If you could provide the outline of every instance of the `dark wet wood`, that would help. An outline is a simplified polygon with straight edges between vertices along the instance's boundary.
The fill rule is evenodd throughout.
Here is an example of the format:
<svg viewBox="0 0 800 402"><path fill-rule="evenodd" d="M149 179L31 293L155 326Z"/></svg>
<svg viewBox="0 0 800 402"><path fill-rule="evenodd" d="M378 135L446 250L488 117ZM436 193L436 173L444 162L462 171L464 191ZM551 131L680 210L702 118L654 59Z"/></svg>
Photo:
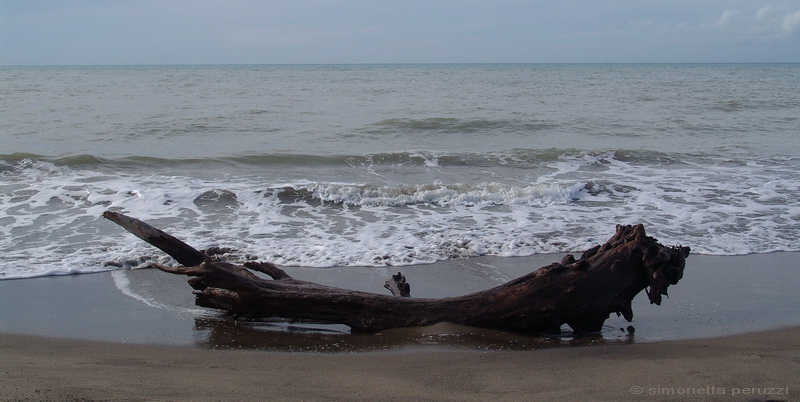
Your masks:
<svg viewBox="0 0 800 402"><path fill-rule="evenodd" d="M378 294L333 287L295 279L274 265L263 262L251 262L241 265L212 261L190 246L143 222L117 213L107 212L105 216L142 239L168 253L185 266L177 267L156 266L163 271L193 277L188 281L195 291L197 305L222 310L237 316L258 317L281 317L286 319L345 324L355 332L373 332L396 327L423 326L443 322L536 334L559 334L562 324L567 324L577 333L599 332L610 314L615 313L630 321L634 318L630 301L644 289L651 303L660 304L669 286L677 283L682 277L689 247L666 247L647 235L642 225L628 226L617 225L615 234L605 243L587 250L576 260L572 255L500 286L463 296L438 299L395 297L410 289L401 273L386 282L393 295ZM263 279L251 271L264 273L273 279Z"/></svg>
<svg viewBox="0 0 800 402"><path fill-rule="evenodd" d="M107 211L102 216L119 225L146 242L160 249L172 257L181 264L187 266L191 266L199 264L209 259L208 256L176 238L156 228L137 219L118 213Z"/></svg>

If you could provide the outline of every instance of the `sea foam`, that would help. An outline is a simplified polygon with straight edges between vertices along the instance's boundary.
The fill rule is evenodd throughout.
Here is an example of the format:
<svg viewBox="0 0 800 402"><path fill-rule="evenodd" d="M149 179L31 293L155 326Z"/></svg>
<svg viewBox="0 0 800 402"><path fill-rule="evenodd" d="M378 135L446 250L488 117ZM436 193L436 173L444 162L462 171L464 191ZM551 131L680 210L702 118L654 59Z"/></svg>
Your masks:
<svg viewBox="0 0 800 402"><path fill-rule="evenodd" d="M401 168L397 163L370 166L365 177L380 177L375 182L299 181L266 180L262 174L217 175L180 169L164 173L152 173L146 161L139 169L118 168L104 162L75 165L28 159L7 164L0 187L0 247L5 255L0 267L0 278L15 278L142 267L154 260L169 263L163 254L100 217L105 210L119 211L149 222L201 249L217 245L235 248L234 258L257 258L278 264L316 267L408 265L483 255L511 256L581 251L610 237L616 223L645 223L648 233L665 242L688 245L697 253L728 255L798 250L795 240L800 218L799 183L792 179L799 159L789 157L741 161L717 157L617 152L563 152L556 157L538 158L538 169L546 172L527 181L495 174L507 170L508 155L487 155L480 164L487 181L461 182L393 183L386 179L391 170ZM461 158L474 161L456 168L437 166L432 169L473 169L475 154ZM439 160L454 160L454 154L439 154Z"/></svg>

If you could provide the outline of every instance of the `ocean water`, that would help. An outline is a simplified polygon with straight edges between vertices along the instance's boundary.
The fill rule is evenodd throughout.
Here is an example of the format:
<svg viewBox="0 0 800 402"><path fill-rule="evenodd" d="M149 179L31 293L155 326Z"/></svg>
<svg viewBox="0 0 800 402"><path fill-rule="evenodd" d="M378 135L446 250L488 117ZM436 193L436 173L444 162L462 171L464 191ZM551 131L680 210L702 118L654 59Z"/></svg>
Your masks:
<svg viewBox="0 0 800 402"><path fill-rule="evenodd" d="M0 67L0 279L18 278L136 268L154 259L167 263L161 253L100 216L109 209L148 221L198 248L231 246L234 260L256 258L286 266L399 266L486 255L513 256L582 251L612 236L615 224L642 223L661 243L690 245L694 253L724 255L800 251L800 64L339 65Z"/></svg>

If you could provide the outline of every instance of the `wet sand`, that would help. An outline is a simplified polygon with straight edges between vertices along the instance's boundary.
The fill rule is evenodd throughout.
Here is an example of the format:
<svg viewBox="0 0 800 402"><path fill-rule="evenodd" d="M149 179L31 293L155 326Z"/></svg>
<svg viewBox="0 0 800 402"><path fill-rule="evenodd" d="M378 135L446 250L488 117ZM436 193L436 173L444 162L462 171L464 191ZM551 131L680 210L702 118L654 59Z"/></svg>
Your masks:
<svg viewBox="0 0 800 402"><path fill-rule="evenodd" d="M234 321L195 307L186 279L151 270L118 271L111 273L0 281L0 400L46 400L95 399L134 400L231 400L258 399L307 400L409 400L649 399L654 397L683 399L800 400L800 297L795 290L800 278L796 252L736 257L689 256L685 276L661 306L650 306L642 293L634 303L634 322L611 316L601 336L584 338L542 338L442 324L431 327L385 331L379 334L352 335L340 326L307 326L284 323ZM414 267L310 269L285 268L295 277L333 285L380 292L386 277L400 269L410 280L414 297L445 297L490 287L559 259L560 255L517 258L481 258ZM630 324L636 333L625 331Z"/></svg>

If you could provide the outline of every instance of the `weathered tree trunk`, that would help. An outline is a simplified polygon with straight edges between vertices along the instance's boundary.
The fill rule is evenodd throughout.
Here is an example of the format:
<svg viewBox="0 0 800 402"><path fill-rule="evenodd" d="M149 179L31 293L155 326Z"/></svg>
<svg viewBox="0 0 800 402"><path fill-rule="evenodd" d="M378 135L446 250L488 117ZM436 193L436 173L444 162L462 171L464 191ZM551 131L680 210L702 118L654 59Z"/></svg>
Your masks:
<svg viewBox="0 0 800 402"><path fill-rule="evenodd" d="M577 333L598 332L611 313L616 313L631 322L633 316L631 300L645 288L651 303L659 304L669 285L676 284L682 277L689 247L666 247L646 235L643 225L629 226L617 225L616 234L604 244L585 251L577 261L570 254L558 262L494 288L462 296L438 299L407 298L409 287L400 273L385 285L395 296L363 292L327 286L295 279L270 263L250 262L240 265L211 261L208 257L177 239L139 220L109 211L103 215L147 242L173 256L183 267L156 266L162 271L191 276L189 283L196 291L196 305L224 310L237 316L274 317L349 325L353 332L373 332L396 327L423 326L441 322L538 334L559 333L562 324L566 323ZM250 271L260 272L271 276L272 280L260 278Z"/></svg>

